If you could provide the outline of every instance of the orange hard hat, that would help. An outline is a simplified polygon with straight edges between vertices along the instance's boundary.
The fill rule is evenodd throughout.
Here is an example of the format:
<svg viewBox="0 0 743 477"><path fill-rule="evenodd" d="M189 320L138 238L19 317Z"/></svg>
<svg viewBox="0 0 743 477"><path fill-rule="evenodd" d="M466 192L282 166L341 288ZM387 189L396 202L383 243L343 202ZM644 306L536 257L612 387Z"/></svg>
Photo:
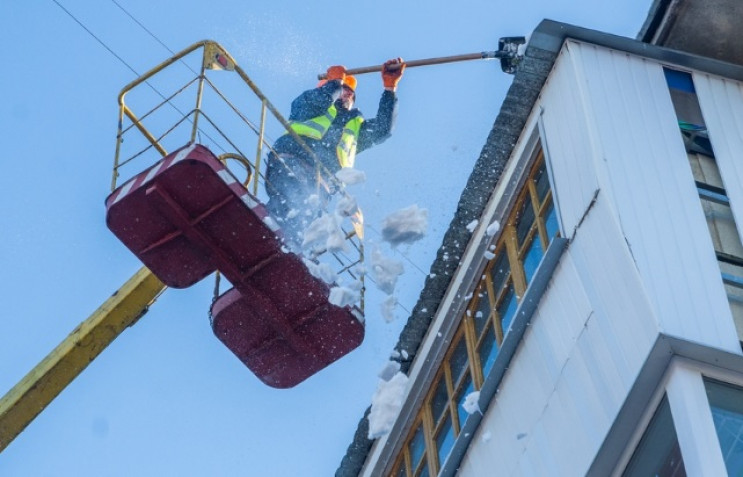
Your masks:
<svg viewBox="0 0 743 477"><path fill-rule="evenodd" d="M355 77L350 75L347 75L343 78L342 83L343 85L348 86L351 90L355 92L357 81ZM320 80L317 84L316 87L320 87L325 84L326 84L328 80L326 79L322 79L324 80Z"/></svg>
<svg viewBox="0 0 743 477"><path fill-rule="evenodd" d="M347 75L343 78L342 83L350 88L355 92L356 87L357 85L357 81L355 77L351 75Z"/></svg>

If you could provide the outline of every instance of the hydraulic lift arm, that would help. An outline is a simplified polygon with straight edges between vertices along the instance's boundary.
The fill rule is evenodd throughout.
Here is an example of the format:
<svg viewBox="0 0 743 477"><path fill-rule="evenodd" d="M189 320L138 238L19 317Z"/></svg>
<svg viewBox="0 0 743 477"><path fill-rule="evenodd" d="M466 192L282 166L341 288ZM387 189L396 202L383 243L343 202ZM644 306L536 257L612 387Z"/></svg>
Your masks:
<svg viewBox="0 0 743 477"><path fill-rule="evenodd" d="M135 323L147 310L165 288L164 284L147 269L143 267L81 324L0 400L0 452L70 383L125 329Z"/></svg>

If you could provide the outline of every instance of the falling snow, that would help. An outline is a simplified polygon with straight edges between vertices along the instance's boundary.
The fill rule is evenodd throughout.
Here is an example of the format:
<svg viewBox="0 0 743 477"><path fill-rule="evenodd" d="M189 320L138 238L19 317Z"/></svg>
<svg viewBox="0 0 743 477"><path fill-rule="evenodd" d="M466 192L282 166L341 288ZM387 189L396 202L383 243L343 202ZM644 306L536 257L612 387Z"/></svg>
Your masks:
<svg viewBox="0 0 743 477"><path fill-rule="evenodd" d="M375 439L388 433L391 429L399 413L403 403L407 388L409 379L403 372L397 372L391 379L387 381L380 379L377 389L372 399L371 409L368 418L369 424L368 439Z"/></svg>
<svg viewBox="0 0 743 477"><path fill-rule="evenodd" d="M420 209L417 205L413 205L400 210L386 217L383 222L382 233L382 238L394 247L404 243L413 243L421 238L425 235L428 225L428 213L427 209Z"/></svg>

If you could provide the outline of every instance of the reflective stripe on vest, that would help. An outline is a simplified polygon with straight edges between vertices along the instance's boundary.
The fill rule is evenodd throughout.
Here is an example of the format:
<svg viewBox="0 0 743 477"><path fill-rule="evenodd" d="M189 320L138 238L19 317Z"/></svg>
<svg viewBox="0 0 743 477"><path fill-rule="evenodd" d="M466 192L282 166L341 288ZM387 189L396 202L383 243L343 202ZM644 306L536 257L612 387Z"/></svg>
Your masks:
<svg viewBox="0 0 743 477"><path fill-rule="evenodd" d="M344 127L340 140L336 148L336 152L341 168L354 166L358 139L361 125L365 119L359 115L348 121Z"/></svg>
<svg viewBox="0 0 743 477"><path fill-rule="evenodd" d="M319 140L323 137L330 127L337 114L337 110L335 105L331 105L324 115L315 117L305 121L294 121L290 123L291 129L299 135L313 139Z"/></svg>

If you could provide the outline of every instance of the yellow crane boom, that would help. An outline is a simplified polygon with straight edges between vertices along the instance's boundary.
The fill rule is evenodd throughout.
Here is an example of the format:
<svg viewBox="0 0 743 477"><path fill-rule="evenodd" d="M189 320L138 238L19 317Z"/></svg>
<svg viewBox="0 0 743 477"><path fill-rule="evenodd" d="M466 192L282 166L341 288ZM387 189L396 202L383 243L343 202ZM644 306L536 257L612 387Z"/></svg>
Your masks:
<svg viewBox="0 0 743 477"><path fill-rule="evenodd" d="M164 284L144 266L107 300L89 317L71 332L67 337L4 396L0 400L0 452L7 447L20 432L125 329L135 323L147 310L165 288Z"/></svg>

